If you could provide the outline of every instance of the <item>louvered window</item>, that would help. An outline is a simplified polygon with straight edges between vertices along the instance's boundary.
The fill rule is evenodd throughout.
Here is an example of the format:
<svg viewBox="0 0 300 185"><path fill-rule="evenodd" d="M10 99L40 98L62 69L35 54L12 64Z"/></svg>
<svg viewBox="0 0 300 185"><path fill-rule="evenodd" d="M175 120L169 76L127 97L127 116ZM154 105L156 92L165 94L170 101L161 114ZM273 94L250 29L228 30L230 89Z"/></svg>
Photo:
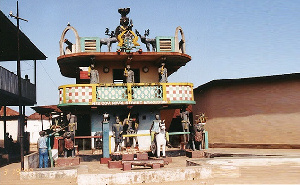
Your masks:
<svg viewBox="0 0 300 185"><path fill-rule="evenodd" d="M85 40L85 51L88 52L92 52L96 51L96 40Z"/></svg>
<svg viewBox="0 0 300 185"><path fill-rule="evenodd" d="M174 52L174 37L161 36L157 36L156 38L156 42L157 52Z"/></svg>
<svg viewBox="0 0 300 185"><path fill-rule="evenodd" d="M159 41L160 45L159 43L160 49L160 51L172 51L172 44L171 39L160 39Z"/></svg>

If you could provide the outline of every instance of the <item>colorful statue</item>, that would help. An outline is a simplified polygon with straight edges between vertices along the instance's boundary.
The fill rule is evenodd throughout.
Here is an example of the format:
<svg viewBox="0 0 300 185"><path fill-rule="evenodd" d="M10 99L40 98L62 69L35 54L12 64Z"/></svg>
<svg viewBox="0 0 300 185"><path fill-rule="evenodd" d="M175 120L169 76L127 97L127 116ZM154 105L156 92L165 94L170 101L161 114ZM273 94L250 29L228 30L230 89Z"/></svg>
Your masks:
<svg viewBox="0 0 300 185"><path fill-rule="evenodd" d="M99 74L97 70L95 69L94 68L94 64L91 64L90 69L88 73L88 74L90 77L90 84L98 84L99 82Z"/></svg>
<svg viewBox="0 0 300 185"><path fill-rule="evenodd" d="M130 65L127 65L127 66L124 71L124 75L126 78L126 83L134 83L134 71L130 69Z"/></svg>
<svg viewBox="0 0 300 185"><path fill-rule="evenodd" d="M70 111L68 115L67 113L67 119L69 123L68 126L68 131L71 132L75 137L75 132L77 129L77 116L72 114Z"/></svg>
<svg viewBox="0 0 300 185"><path fill-rule="evenodd" d="M204 131L203 124L199 123L198 123L196 124L195 124L193 128L194 128L194 138L192 140L193 145L192 146L193 148L191 149L196 150L196 149L200 150L204 147L202 147L203 135Z"/></svg>
<svg viewBox="0 0 300 185"><path fill-rule="evenodd" d="M115 124L113 124L112 129L113 135L115 138L115 147L114 152L117 152L117 150L121 151L121 147L123 140L123 126L121 121L120 121L118 116L117 115Z"/></svg>
<svg viewBox="0 0 300 185"><path fill-rule="evenodd" d="M129 12L130 12L130 8L125 8L121 9L118 9L118 11L121 15L120 24L116 29L115 33L117 37L119 43L118 44L118 48L119 46L122 51L130 52L133 48L139 48L136 46L140 46L137 42L138 38L132 30L133 25L131 19L130 21L128 17L126 17Z"/></svg>
<svg viewBox="0 0 300 185"><path fill-rule="evenodd" d="M66 158L68 157L70 152L71 152L71 156L74 157L75 157L74 139L74 135L70 132L66 132L65 135L64 143L64 147L65 151L64 156Z"/></svg>
<svg viewBox="0 0 300 185"><path fill-rule="evenodd" d="M200 150L204 148L203 146L204 144L204 136L203 136L205 129L204 131L204 126L206 123L206 118L204 113L199 114L201 115L197 115L195 116L199 118L196 120L195 120L196 122L193 127L193 132L191 133L192 137L192 149L195 150Z"/></svg>
<svg viewBox="0 0 300 185"><path fill-rule="evenodd" d="M167 68L165 67L165 63L161 63L161 67L158 69L159 77L159 82L162 83L167 83L168 82L167 75Z"/></svg>

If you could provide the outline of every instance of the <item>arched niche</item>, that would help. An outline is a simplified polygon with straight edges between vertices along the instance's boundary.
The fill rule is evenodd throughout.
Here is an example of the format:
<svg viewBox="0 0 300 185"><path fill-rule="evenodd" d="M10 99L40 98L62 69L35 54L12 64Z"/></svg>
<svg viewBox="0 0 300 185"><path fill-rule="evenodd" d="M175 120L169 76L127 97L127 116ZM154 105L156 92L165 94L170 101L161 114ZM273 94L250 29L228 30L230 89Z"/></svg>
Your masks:
<svg viewBox="0 0 300 185"><path fill-rule="evenodd" d="M60 46L60 55L64 55L65 54L64 52L64 48L63 46L66 33L70 30L72 30L74 33L76 41L75 46L75 51L72 51L72 53L76 53L80 52L80 40L77 30L73 27L68 25L64 30L61 37L59 44Z"/></svg>
<svg viewBox="0 0 300 185"><path fill-rule="evenodd" d="M185 49L185 37L182 29L179 25L176 29L175 34L175 51L178 52L184 53L186 52ZM181 39L179 42L178 34L179 30L181 35Z"/></svg>

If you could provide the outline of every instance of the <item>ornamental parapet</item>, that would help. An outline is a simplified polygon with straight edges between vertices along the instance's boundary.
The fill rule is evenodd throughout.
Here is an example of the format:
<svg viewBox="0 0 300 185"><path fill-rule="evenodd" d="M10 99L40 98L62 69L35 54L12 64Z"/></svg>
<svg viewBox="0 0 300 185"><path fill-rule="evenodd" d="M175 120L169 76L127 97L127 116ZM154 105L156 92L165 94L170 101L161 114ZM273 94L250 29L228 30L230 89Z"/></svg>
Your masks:
<svg viewBox="0 0 300 185"><path fill-rule="evenodd" d="M149 104L147 105L156 104L195 104L193 93L193 83L132 83L116 84L106 83L104 84L78 84L64 85L59 87L59 106L78 105L128 105Z"/></svg>

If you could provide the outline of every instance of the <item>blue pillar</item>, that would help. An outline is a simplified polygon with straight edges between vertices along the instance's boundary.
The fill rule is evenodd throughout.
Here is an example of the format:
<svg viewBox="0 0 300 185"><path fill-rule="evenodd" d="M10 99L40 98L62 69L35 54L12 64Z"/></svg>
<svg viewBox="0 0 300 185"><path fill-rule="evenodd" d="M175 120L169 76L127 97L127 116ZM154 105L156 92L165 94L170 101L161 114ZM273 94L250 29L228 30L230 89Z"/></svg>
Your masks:
<svg viewBox="0 0 300 185"><path fill-rule="evenodd" d="M205 145L205 149L206 149L210 148L208 146L208 131L203 132L205 133L205 139L204 137Z"/></svg>
<svg viewBox="0 0 300 185"><path fill-rule="evenodd" d="M103 139L103 150L102 148L103 152L102 150L103 154L103 158L109 158L109 121L103 121L102 125L103 137L102 135Z"/></svg>

